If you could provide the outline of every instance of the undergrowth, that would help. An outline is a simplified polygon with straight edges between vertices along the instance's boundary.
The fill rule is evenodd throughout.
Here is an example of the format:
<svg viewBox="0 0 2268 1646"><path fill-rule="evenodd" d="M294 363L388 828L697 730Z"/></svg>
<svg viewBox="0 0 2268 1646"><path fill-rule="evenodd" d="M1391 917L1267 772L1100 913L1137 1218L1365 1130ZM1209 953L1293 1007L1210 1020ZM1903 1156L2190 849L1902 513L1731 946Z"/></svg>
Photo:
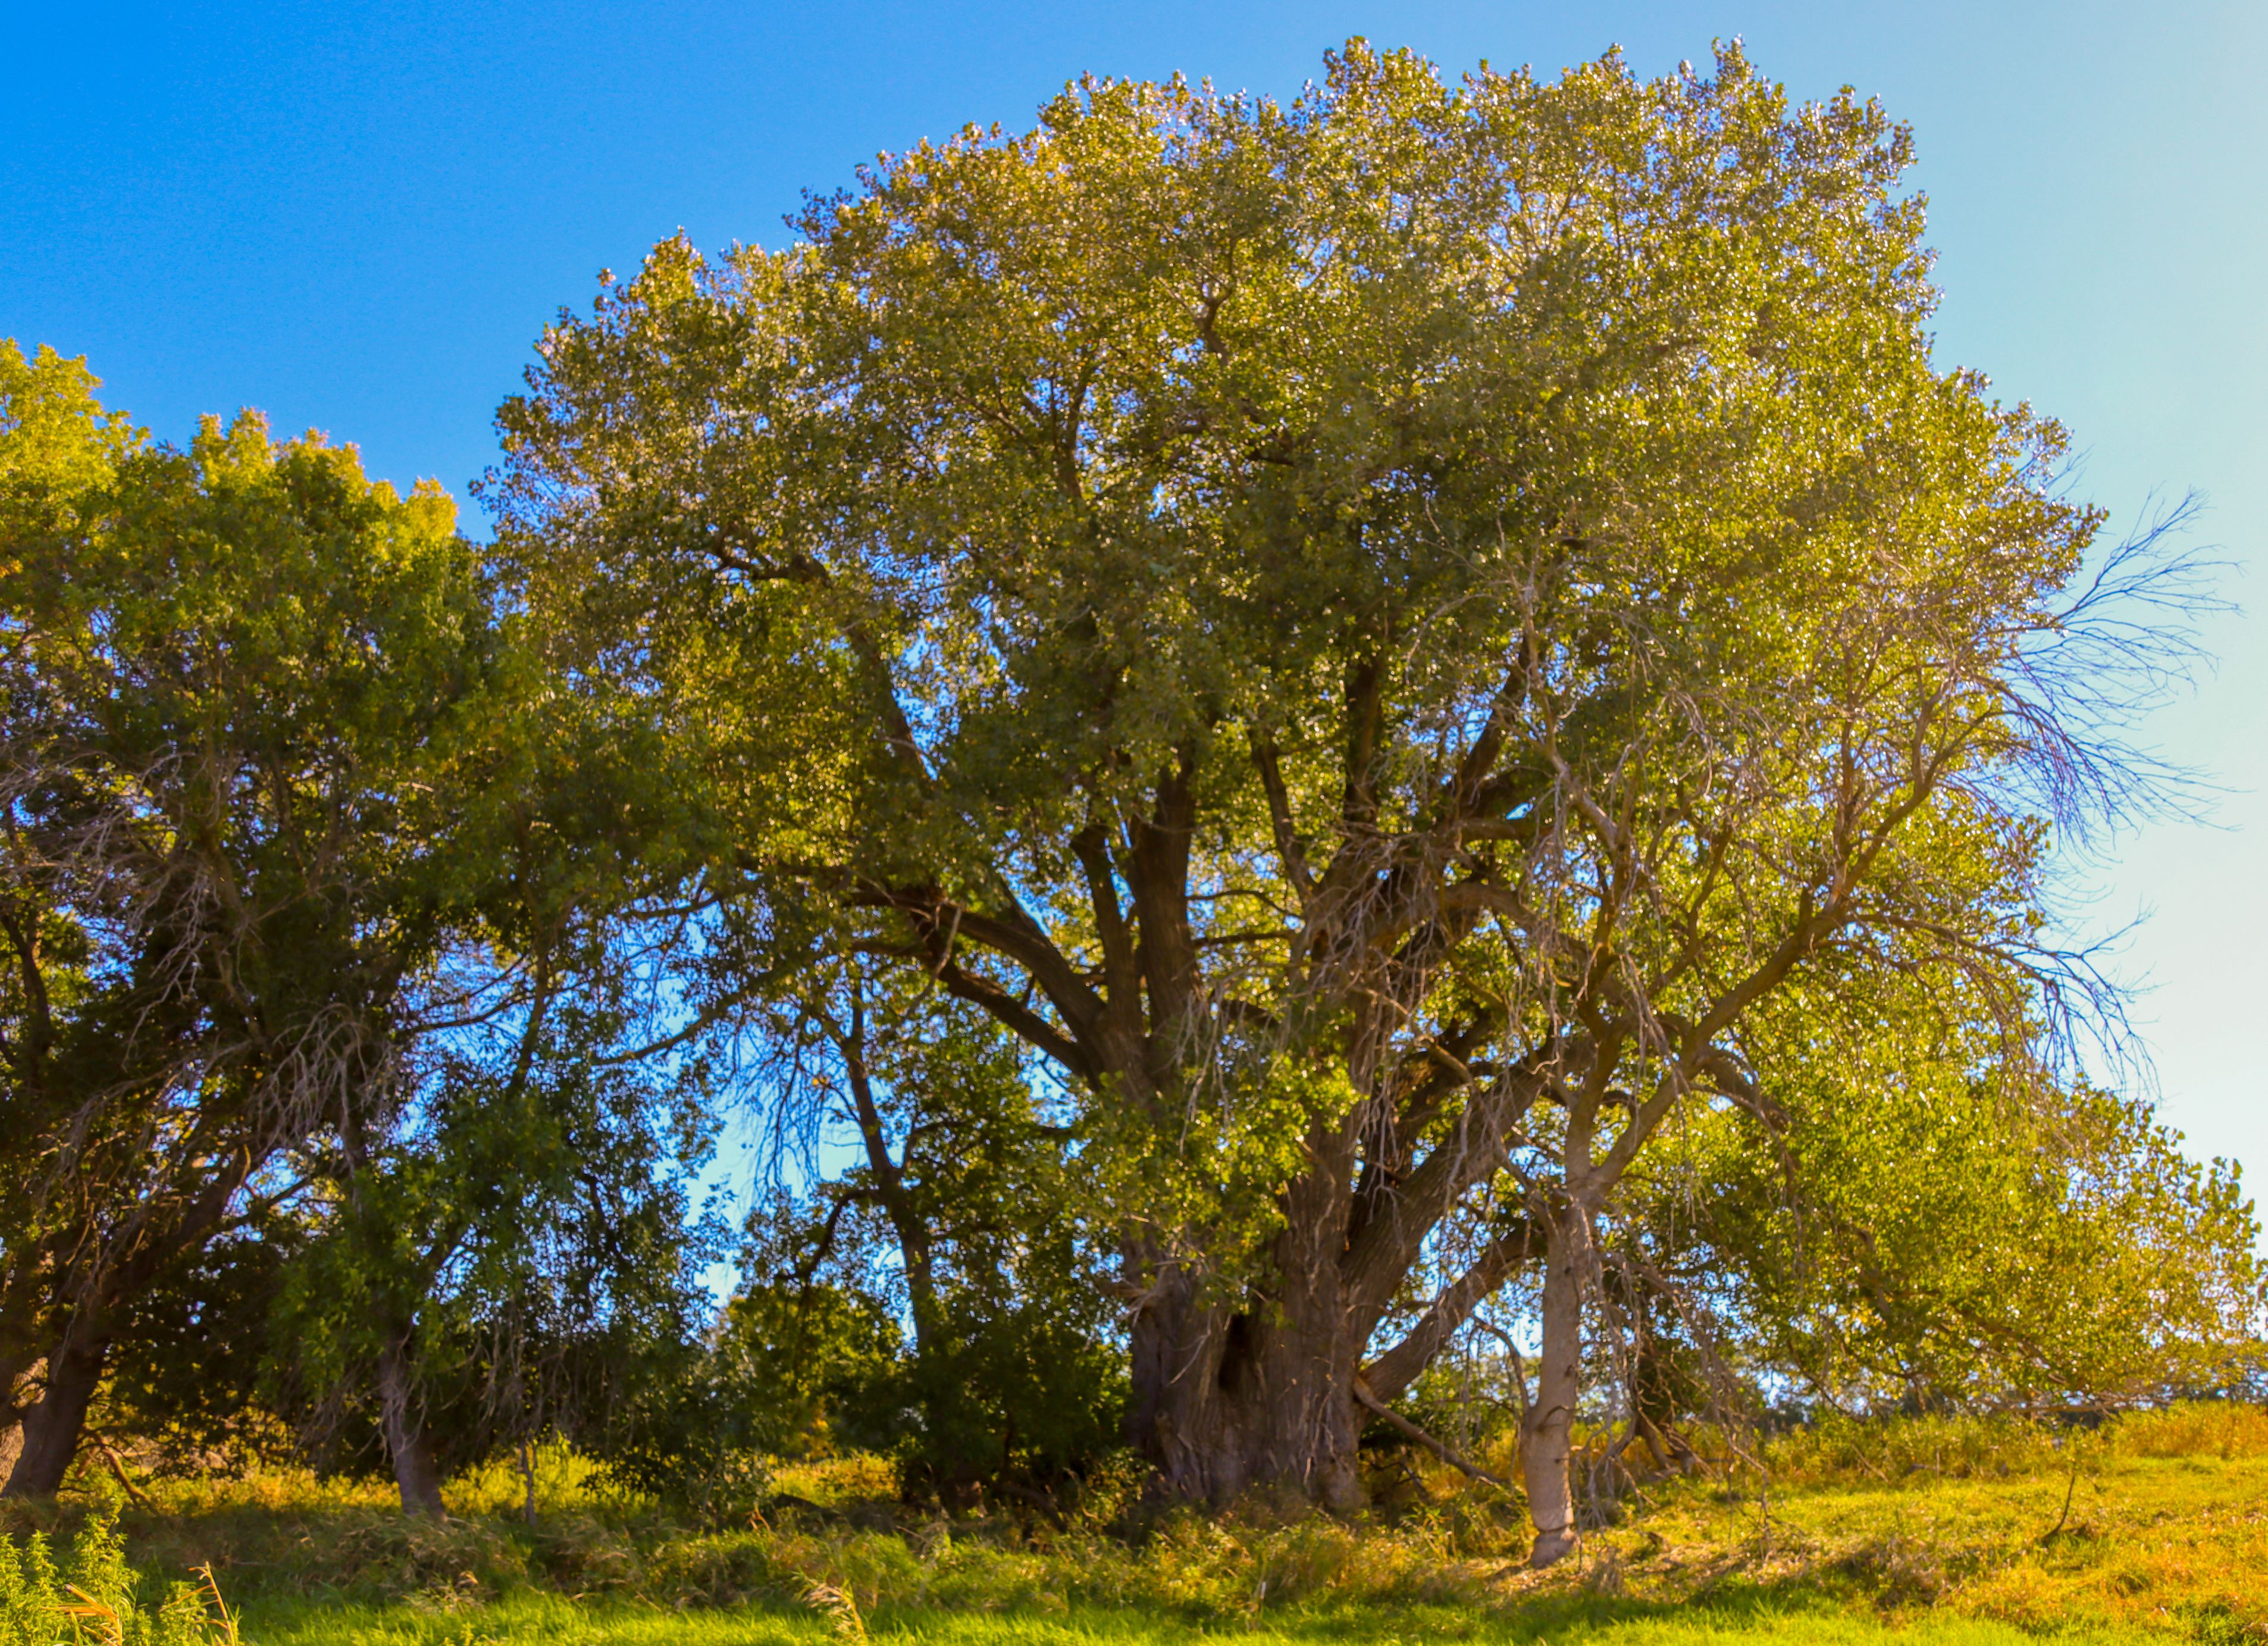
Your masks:
<svg viewBox="0 0 2268 1646"><path fill-rule="evenodd" d="M843 1641L906 1632L929 1638L953 1617L1020 1618L1035 1628L1119 1615L1178 1630L1462 1633L1487 1620L1523 1628L1712 1612L1758 1619L1837 1616L1870 1628L1967 1619L2028 1633L2086 1625L2173 1639L2268 1641L2268 1411L2203 1402L2072 1429L1981 1418L1821 1422L1773 1439L1752 1467L1653 1481L1601 1505L1581 1559L1540 1574L1525 1569L1526 1524L1518 1498L1407 1458L1382 1460L1373 1474L1374 1510L1342 1521L1256 1497L1222 1515L1143 1513L1131 1468L1097 1480L1065 1510L948 1514L902 1503L886 1461L862 1457L777 1468L768 1506L740 1525L694 1526L563 1451L538 1460L535 1521L523 1518L527 1481L513 1468L493 1469L454 1482L448 1521L407 1520L379 1487L320 1483L295 1473L143 1485L145 1500L118 1520L162 1605L137 1613L110 1520L81 1503L7 1510L16 1539L0 1580L51 1598L64 1581L106 1598L122 1631L83 1638L205 1645L219 1639L215 1593L245 1604L254 1642L317 1611L396 1620L368 1639L468 1640L531 1608L566 1605L576 1616L732 1614ZM71 1576L41 1576L27 1532L74 1532Z"/></svg>
<svg viewBox="0 0 2268 1646"><path fill-rule="evenodd" d="M57 1565L48 1536L35 1531L18 1539L0 1538L0 1646L53 1646L61 1640L101 1642L101 1646L238 1646L238 1625L208 1567L198 1583L175 1582L154 1607L136 1604L144 1580L128 1562L110 1503L103 1502L84 1519L72 1540L66 1563Z"/></svg>

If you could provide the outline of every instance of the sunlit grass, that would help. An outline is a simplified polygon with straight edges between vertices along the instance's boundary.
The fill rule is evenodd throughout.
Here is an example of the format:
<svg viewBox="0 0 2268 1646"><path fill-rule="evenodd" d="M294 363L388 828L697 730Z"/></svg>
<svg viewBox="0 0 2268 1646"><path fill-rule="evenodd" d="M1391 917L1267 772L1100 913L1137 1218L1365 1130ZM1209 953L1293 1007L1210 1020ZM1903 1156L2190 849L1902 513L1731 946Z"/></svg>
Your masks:
<svg viewBox="0 0 2268 1646"><path fill-rule="evenodd" d="M151 1485L158 1512L129 1513L129 1547L158 1576L213 1559L255 1646L319 1642L648 1642L679 1646L899 1639L968 1646L1007 1642L1175 1641L1230 1633L1254 1642L1806 1642L2268 1641L2268 1412L2208 1403L2127 1418L2093 1433L1970 1420L1819 1427L1773 1443L1768 1478L1750 1472L1654 1483L1624 1502L1616 1523L1591 1533L1581 1561L1530 1574L1517 1504L1447 1473L1428 1475L1362 1524L1250 1507L1230 1517L1174 1515L1131 1542L1105 1518L950 1517L896 1506L886 1463L843 1458L782 1471L779 1485L823 1510L784 1511L749 1526L697 1532L610 1486L586 1461L559 1451L535 1459L538 1523L525 1524L526 1479L508 1463L453 1483L447 1524L406 1521L379 1487L326 1486L298 1475Z"/></svg>
<svg viewBox="0 0 2268 1646"><path fill-rule="evenodd" d="M1442 1610L1376 1613L1362 1620L1295 1619L1234 1634L1248 1646L1330 1646L1356 1640L1386 1646L1455 1642L1478 1646L1697 1646L1734 1641L1933 1646L2036 1646L2043 1633L1999 1621L1948 1614L1899 1620L1815 1607L1634 1609L1626 1604L1528 1619ZM580 1607L555 1597L518 1597L465 1617L419 1614L400 1607L262 1608L247 1618L247 1630L260 1646L519 1646L519 1642L556 1642L578 1646L840 1646L840 1637L825 1620L745 1608L717 1613L670 1613L614 1605ZM913 1612L876 1629L874 1638L951 1646L1118 1646L1219 1639L1220 1628L1123 1611L1056 1617ZM2051 1632L2051 1638L2079 1646L2163 1641L2165 1632L2083 1623Z"/></svg>

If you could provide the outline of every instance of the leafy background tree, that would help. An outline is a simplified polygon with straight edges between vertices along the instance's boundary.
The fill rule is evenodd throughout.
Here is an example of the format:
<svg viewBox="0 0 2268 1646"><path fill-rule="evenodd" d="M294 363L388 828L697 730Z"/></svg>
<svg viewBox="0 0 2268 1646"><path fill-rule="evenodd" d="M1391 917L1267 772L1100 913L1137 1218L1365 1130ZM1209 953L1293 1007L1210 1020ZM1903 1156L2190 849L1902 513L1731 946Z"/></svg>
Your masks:
<svg viewBox="0 0 2268 1646"><path fill-rule="evenodd" d="M404 498L363 477L351 452L310 440L278 447L249 415L226 429L210 419L188 452L122 441L61 508L12 535L7 567L8 779L18 906L36 912L11 937L19 1002L9 1099L17 1215L8 1233L9 1384L41 1365L9 1491L51 1493L68 1464L116 1336L135 1299L216 1238L269 1214L298 1191L293 1152L385 1078L394 1019L450 929L448 893L424 878L432 843L448 839L452 734L486 675L489 655L473 569L446 498L430 488ZM88 398L77 410L95 445L113 422Z"/></svg>
<svg viewBox="0 0 2268 1646"><path fill-rule="evenodd" d="M685 1261L703 1238L677 1176L702 1153L697 1064L601 1072L590 1024L646 1037L648 1013L591 995L558 1005L572 943L586 985L658 952L605 926L653 886L655 864L682 849L667 764L633 724L530 673L507 607L435 489L401 498L317 439L276 447L255 417L208 425L187 454L136 442L93 402L85 373L46 358L22 375L11 428L70 456L11 476L10 767L17 934L10 1086L9 1376L23 1430L13 1490L53 1491L122 1337L159 1356L218 1298L240 1325L243 1300L276 1295L281 1257L319 1267L359 1240L367 1315L334 1327L379 1334L372 1369L406 1503L438 1508L438 1480L413 1415L426 1396L413 1349L419 1310L432 1291L480 1295L522 1273L511 1308L543 1307L532 1270L553 1264L551 1305L594 1316L550 1335L637 1339L642 1310L682 1309ZM354 1353L352 1343L284 1335L271 1351L298 1369ZM144 1411L194 1409L148 1368L129 1377ZM548 1395L518 1366L509 1380L534 1410ZM577 1061L562 1073L557 1027L573 1021ZM522 1030L490 1066L497 1023ZM210 1272L225 1253L244 1259L242 1276ZM593 1268L621 1285L586 1295Z"/></svg>
<svg viewBox="0 0 2268 1646"><path fill-rule="evenodd" d="M390 1135L364 1153L334 1155L331 1175L317 1191L320 1231L293 1260L269 1326L276 1352L268 1371L274 1408L295 1415L312 1455L337 1468L374 1451L394 1468L406 1509L439 1514L446 1475L507 1448L525 1461L534 1443L564 1439L603 1458L615 1446L642 1384L680 1377L709 1310L700 1273L719 1233L695 1203L693 1185L712 1136L700 1070L608 1067L610 1025L571 1005L541 1012L490 1061L458 1047L443 1055Z"/></svg>
<svg viewBox="0 0 2268 1646"><path fill-rule="evenodd" d="M742 1264L752 1287L735 1306L734 1327L765 1336L772 1355L805 1341L806 1294L907 1326L898 1354L858 1358L864 1375L828 1374L843 1438L900 1456L916 1488L965 1499L985 1482L1027 1492L1053 1487L1116 1444L1123 1396L1113 1304L1075 1180L1071 1129L1050 1119L1045 1077L1012 1035L919 975L874 969L856 957L810 968L806 992L773 1022L773 1033L793 1051L794 1082L778 1094L788 1110L805 1109L799 1190L757 1211ZM830 1177L814 1144L852 1142L847 1168ZM821 1325L809 1340L821 1356L842 1338Z"/></svg>

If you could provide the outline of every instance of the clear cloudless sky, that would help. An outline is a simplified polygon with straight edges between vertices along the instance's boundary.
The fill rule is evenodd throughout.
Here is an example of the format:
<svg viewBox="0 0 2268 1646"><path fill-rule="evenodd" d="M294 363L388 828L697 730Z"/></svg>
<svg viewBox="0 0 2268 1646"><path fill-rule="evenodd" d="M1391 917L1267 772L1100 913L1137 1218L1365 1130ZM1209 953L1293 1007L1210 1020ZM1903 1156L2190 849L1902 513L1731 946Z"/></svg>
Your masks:
<svg viewBox="0 0 2268 1646"><path fill-rule="evenodd" d="M1417 48L1454 71L1487 61L1552 72L1618 44L1651 76L1734 35L1800 98L1852 85L1915 126L1943 291L1938 351L2065 419L2088 459L2078 486L2128 527L2158 498L2198 491L2210 505L2197 536L2230 561L2227 597L2259 606L2268 526L2268 6L2260 0L1661 0L1392 4L1388 0L1052 0L1047 4L604 4L480 0L356 5L0 4L0 336L89 358L107 397L166 439L185 440L200 412L260 406L286 432L313 426L359 445L372 472L402 481L435 475L457 493L492 460L490 419L548 318L681 225L703 247L780 240L801 191L845 186L862 160L974 122L1017 124L1078 73L1202 78L1288 98L1349 35ZM2233 611L2206 625L2219 668L2147 727L2154 743L2221 786L2207 817L2155 824L2111 844L2071 929L2100 934L2147 913L2116 964L2147 989L2136 1015L2154 1052L2166 1113L2203 1153L2232 1155L2268 1174L2268 676L2259 619Z"/></svg>

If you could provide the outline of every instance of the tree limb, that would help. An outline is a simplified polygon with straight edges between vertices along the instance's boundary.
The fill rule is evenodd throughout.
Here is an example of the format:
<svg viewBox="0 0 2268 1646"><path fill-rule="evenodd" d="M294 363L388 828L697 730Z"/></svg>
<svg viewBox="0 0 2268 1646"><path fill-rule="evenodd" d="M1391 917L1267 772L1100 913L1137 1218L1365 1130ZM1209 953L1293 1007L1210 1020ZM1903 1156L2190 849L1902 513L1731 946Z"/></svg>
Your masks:
<svg viewBox="0 0 2268 1646"><path fill-rule="evenodd" d="M1408 1438L1426 1448L1440 1459L1470 1477L1509 1491L1511 1482L1477 1466L1380 1400L1368 1388L1359 1373L1351 1385L1354 1400Z"/></svg>

